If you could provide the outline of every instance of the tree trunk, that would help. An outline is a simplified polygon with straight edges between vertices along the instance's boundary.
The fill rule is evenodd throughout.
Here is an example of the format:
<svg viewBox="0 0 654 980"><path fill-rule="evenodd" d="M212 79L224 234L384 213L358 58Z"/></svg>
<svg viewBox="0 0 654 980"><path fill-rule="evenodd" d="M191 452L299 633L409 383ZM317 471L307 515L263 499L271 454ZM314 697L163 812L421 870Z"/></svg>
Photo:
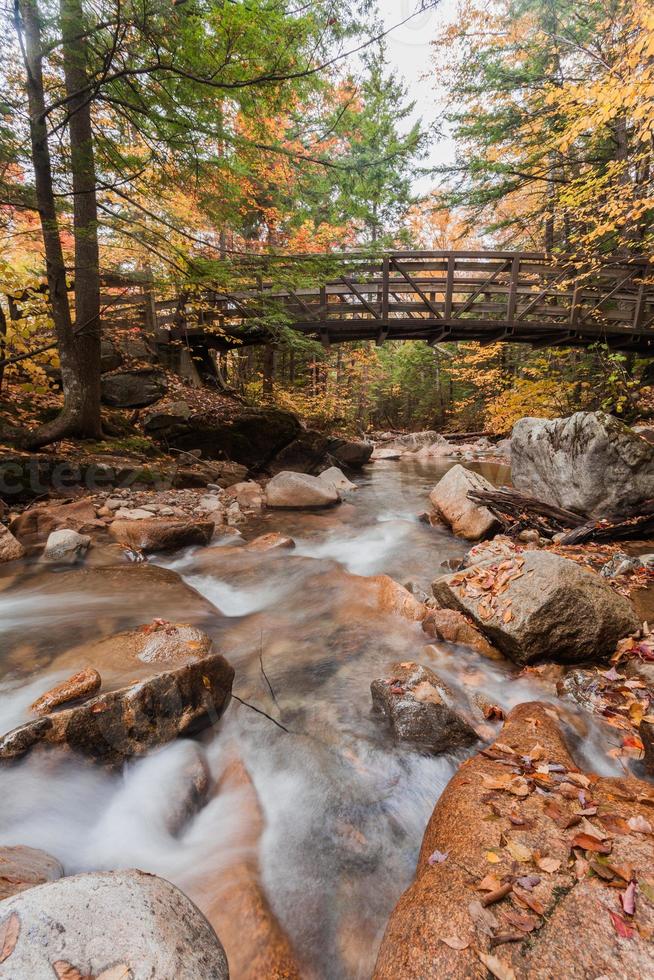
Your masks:
<svg viewBox="0 0 654 980"><path fill-rule="evenodd" d="M79 416L77 426L79 436L94 438L101 437L100 400L100 358L101 336L100 311L100 283L95 161L89 98L84 94L78 94L87 86L87 40L82 36L83 12L81 0L60 0L60 14L62 28L65 82L67 94L70 98L68 123L72 169L75 252L75 275L76 358L80 393Z"/></svg>
<svg viewBox="0 0 654 980"><path fill-rule="evenodd" d="M4 375L4 366L2 363L6 355L7 319L1 303L0 304L0 390L1 392Z"/></svg>
<svg viewBox="0 0 654 980"><path fill-rule="evenodd" d="M90 405L84 390L87 380L82 369L85 365L77 357L76 337L72 322L67 290L65 265L54 196L51 159L49 150L42 65L42 48L39 13L36 0L19 0L16 28L21 38L27 85L30 138L36 197L43 238L49 296L59 354L64 397L64 406L59 416L53 421L26 435L22 440L28 448L35 448L69 435L91 434L86 424L85 411L97 418L97 424L91 427L95 435L99 435L99 338L97 364L98 379L97 392L97 406ZM79 33L79 20L75 29ZM84 322L78 319L79 326Z"/></svg>

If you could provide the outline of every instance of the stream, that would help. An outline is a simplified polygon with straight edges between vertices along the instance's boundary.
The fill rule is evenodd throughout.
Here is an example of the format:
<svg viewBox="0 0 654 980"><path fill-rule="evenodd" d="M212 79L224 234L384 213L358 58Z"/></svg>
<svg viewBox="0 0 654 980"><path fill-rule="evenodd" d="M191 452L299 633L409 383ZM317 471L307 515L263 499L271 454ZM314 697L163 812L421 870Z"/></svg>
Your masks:
<svg viewBox="0 0 654 980"><path fill-rule="evenodd" d="M437 670L464 705L475 690L505 709L528 699L555 699L551 687L534 675L518 679L516 670L463 647L431 642L418 624L379 610L363 577L384 574L426 590L448 560L461 558L470 545L444 530L418 521L430 491L452 462L379 461L354 478L358 485L338 508L322 512L266 512L242 528L246 539L274 530L294 538L296 550L258 554L242 550L230 539L156 560L159 565L174 570L193 591L149 580L147 566L126 565L114 549L93 548L83 569L57 571L19 562L0 572L0 724L3 732L25 720L30 702L69 672L64 655L95 639L158 617L201 625L236 670L234 693L268 713L289 731L234 701L219 724L202 736L217 791L179 835L170 834L162 815L187 757L185 742L175 742L115 774L72 759L56 765L36 755L2 773L3 803L0 819L0 843L36 846L58 857L67 872L136 867L173 880L195 900L223 936L230 927L246 950L251 938L235 897L234 878L253 866L273 912L291 942L307 979L332 980L370 977L387 917L412 878L424 829L436 801L464 755L427 756L392 741L382 723L371 714L370 681L388 674L393 661L416 660ZM612 735L569 707L569 730L578 761L602 774L621 773L620 764L605 754ZM496 483L507 482L507 467L484 461L469 465ZM229 778L244 767L257 793L241 778ZM487 724L489 740L500 727ZM110 682L124 682L119 669Z"/></svg>

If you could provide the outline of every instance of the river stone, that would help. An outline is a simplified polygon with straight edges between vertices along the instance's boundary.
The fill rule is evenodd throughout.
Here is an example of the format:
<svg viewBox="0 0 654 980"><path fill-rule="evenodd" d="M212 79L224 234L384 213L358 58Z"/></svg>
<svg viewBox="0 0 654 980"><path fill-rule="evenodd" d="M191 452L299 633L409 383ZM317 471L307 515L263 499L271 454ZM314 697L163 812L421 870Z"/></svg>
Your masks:
<svg viewBox="0 0 654 980"><path fill-rule="evenodd" d="M227 489L225 497L229 499L235 500L243 510L256 511L260 511L264 504L264 492L262 486L255 481L246 481L235 484Z"/></svg>
<svg viewBox="0 0 654 980"><path fill-rule="evenodd" d="M23 546L5 525L0 524L0 563L10 562L21 558L25 555L25 550Z"/></svg>
<svg viewBox="0 0 654 980"><path fill-rule="evenodd" d="M186 896L168 881L137 870L80 874L36 887L4 901L0 906L3 923L16 922L17 940L8 952L6 940L0 976L4 980L89 977L131 980L229 980L229 971L224 950L213 929L199 910Z"/></svg>
<svg viewBox="0 0 654 980"><path fill-rule="evenodd" d="M470 647L489 659L503 659L500 651L490 643L480 630L475 627L462 613L452 609L430 608L423 620L423 629L426 633L434 638L453 643L465 645Z"/></svg>
<svg viewBox="0 0 654 980"><path fill-rule="evenodd" d="M107 374L102 377L101 388L102 400L104 404L120 408L136 408L148 406L158 401L165 395L168 386L165 375L161 371L148 369L142 369L111 374Z"/></svg>
<svg viewBox="0 0 654 980"><path fill-rule="evenodd" d="M59 861L42 850L18 845L0 847L0 901L13 895L49 881L55 881L63 875L63 869ZM0 920L3 915L0 911Z"/></svg>
<svg viewBox="0 0 654 980"><path fill-rule="evenodd" d="M551 795L544 797L532 786L522 798L506 790L489 790L489 783L505 784L513 769L506 763L536 751L537 765L552 764L577 772L562 735L552 705L526 703L512 709L495 744L460 767L439 799L425 832L414 882L400 899L389 920L379 951L373 980L467 980L489 976L527 980L647 977L654 975L654 945L647 939L654 925L654 903L639 892L633 937L621 939L608 910L627 923L614 887L581 863L570 860L573 842L580 829L573 816L580 803L557 792L557 779L551 779ZM609 814L624 826L632 816L651 822L654 788L647 782L628 777L599 778L590 773L592 799L600 814ZM636 881L649 880L654 862L654 836L631 831L607 832L613 850L609 859L613 866L629 865ZM479 883L491 872L500 882L513 881L515 893L484 911ZM532 912L516 899L519 893L543 908L543 916L534 916L535 930L523 933L505 918L506 914ZM537 853L554 861L551 871L540 870L531 859ZM552 806L570 821L564 830L547 813ZM531 891L522 890L515 879L521 875L536 879ZM509 848L521 844L530 860L517 861ZM518 940L493 945L493 939L509 932L518 934ZM605 832L600 817L588 816L599 837ZM497 958L489 972L479 958L490 954ZM490 853L500 860L489 864Z"/></svg>
<svg viewBox="0 0 654 980"><path fill-rule="evenodd" d="M542 660L573 664L605 660L613 654L618 640L635 632L641 626L629 600L616 593L602 577L583 568L577 563L549 552L531 551L515 558L479 566L437 579L433 584L433 593L441 605L464 612L507 657L520 665ZM492 580L509 579L507 587L498 598L497 607L488 617L480 603L486 593L477 587L479 577ZM512 617L505 621L508 609Z"/></svg>
<svg viewBox="0 0 654 980"><path fill-rule="evenodd" d="M296 547L295 542L293 539L278 532L272 532L260 536L249 542L245 547L245 551L266 552L280 550L288 551Z"/></svg>
<svg viewBox="0 0 654 980"><path fill-rule="evenodd" d="M373 443L365 441L336 439L328 441L327 452L338 464L353 468L359 468L369 462L374 448Z"/></svg>
<svg viewBox="0 0 654 980"><path fill-rule="evenodd" d="M83 535L71 529L59 529L49 534L42 557L43 560L54 563L73 564L84 557L92 539L87 535Z"/></svg>
<svg viewBox="0 0 654 980"><path fill-rule="evenodd" d="M430 494L430 501L451 528L454 533L469 540L477 540L490 534L498 525L497 519L489 509L469 499L467 495L469 490L492 490L493 486L483 477L465 468L457 463L442 478Z"/></svg>
<svg viewBox="0 0 654 980"><path fill-rule="evenodd" d="M551 420L525 418L518 421L513 429L511 449L512 478L514 486L541 499L578 512L586 517L615 519L632 515L643 502L654 497L654 447L623 423L603 412L579 412L570 417Z"/></svg>
<svg viewBox="0 0 654 980"><path fill-rule="evenodd" d="M339 467L332 466L319 474L318 479L326 485L331 486L338 491L348 491L356 489L356 484L352 483L345 475Z"/></svg>
<svg viewBox="0 0 654 980"><path fill-rule="evenodd" d="M61 502L36 505L18 515L11 523L10 529L14 535L20 539L35 536L39 538L47 537L52 531L63 528L79 531L88 525L96 524L96 509L92 500L87 497L62 504Z"/></svg>
<svg viewBox="0 0 654 980"><path fill-rule="evenodd" d="M91 667L87 667L61 682L40 696L30 707L30 711L40 715L47 714L56 708L68 702L88 697L96 693L101 688L101 677L97 670Z"/></svg>
<svg viewBox="0 0 654 980"><path fill-rule="evenodd" d="M316 477L306 474L285 471L278 474L269 481L266 488L266 502L268 507L282 509L311 509L332 506L340 501L340 496L333 486L327 486Z"/></svg>
<svg viewBox="0 0 654 980"><path fill-rule="evenodd" d="M0 760L14 760L37 745L64 745L94 760L110 764L120 764L131 757L145 754L152 747L164 744L179 736L193 734L213 724L219 719L229 703L234 670L221 655L213 655L171 670L161 672L118 690L101 694L79 705L53 713L18 727L0 739Z"/></svg>
<svg viewBox="0 0 654 980"><path fill-rule="evenodd" d="M149 513L146 519L136 521L124 520L115 520L109 527L109 534L120 543L138 551L155 552L174 550L193 545L208 545L213 537L215 522L186 519L153 518Z"/></svg>
<svg viewBox="0 0 654 980"><path fill-rule="evenodd" d="M471 744L477 740L477 735L467 722L452 709L452 699L446 687L437 675L427 667L411 662L392 665L390 677L372 681L371 686L373 708L386 718L397 740L413 744L431 753L436 754Z"/></svg>

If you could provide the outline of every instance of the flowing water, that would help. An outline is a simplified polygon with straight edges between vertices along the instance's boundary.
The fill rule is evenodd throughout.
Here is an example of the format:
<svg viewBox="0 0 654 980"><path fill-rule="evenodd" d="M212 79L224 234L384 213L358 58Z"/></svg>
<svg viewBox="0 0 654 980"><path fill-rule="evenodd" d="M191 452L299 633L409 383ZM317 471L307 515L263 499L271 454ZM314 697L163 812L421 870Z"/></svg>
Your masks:
<svg viewBox="0 0 654 980"><path fill-rule="evenodd" d="M236 961L254 940L242 901L242 876L262 892L300 960L303 977L330 980L370 977L387 916L412 877L426 821L462 756L430 757L394 744L370 708L370 682L397 661L416 660L438 669L464 707L475 690L506 709L524 700L553 697L552 690L536 678L517 678L509 667L450 644L431 644L419 625L382 611L366 577L383 573L426 589L448 559L461 557L468 546L445 530L418 521L430 490L451 463L378 462L357 479L359 486L339 508L319 513L269 512L246 527L246 537L273 530L290 534L297 543L294 552L251 553L226 540L206 549L192 549L160 562L183 577L185 587L149 566L127 565L115 549L94 549L85 568L58 572L29 564L9 566L0 579L0 725L3 732L27 718L27 708L36 695L70 672L76 655L89 641L158 617L201 624L236 670L234 693L276 718L289 732L234 701L220 723L203 738L218 791L178 836L168 830L165 812L188 758L188 744L176 742L114 774L71 759L55 764L38 754L2 773L3 805L0 820L0 843L38 846L60 858L68 874L82 870L136 867L163 875L183 887L209 916ZM569 714L578 760L604 773L617 770L605 753L607 736L583 717ZM494 482L506 481L506 469L494 463L472 464Z"/></svg>

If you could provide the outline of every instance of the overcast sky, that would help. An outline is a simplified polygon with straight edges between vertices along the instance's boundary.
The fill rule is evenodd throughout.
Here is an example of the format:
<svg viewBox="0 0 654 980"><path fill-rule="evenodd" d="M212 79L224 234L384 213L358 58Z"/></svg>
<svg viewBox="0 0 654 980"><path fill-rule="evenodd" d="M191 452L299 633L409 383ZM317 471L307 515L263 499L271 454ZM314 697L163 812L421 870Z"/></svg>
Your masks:
<svg viewBox="0 0 654 980"><path fill-rule="evenodd" d="M438 94L436 87L430 44L440 28L453 18L456 8L456 0L442 0L436 8L419 14L408 23L392 32L387 38L387 57L392 66L404 79L409 89L411 99L416 101L416 117L421 116L425 123L430 124L439 118ZM387 28L399 23L417 9L420 0L378 0L378 5ZM428 163L435 164L450 161L453 156L453 145L448 139L440 139L432 147ZM427 191L434 182L433 177L419 182L419 190Z"/></svg>

